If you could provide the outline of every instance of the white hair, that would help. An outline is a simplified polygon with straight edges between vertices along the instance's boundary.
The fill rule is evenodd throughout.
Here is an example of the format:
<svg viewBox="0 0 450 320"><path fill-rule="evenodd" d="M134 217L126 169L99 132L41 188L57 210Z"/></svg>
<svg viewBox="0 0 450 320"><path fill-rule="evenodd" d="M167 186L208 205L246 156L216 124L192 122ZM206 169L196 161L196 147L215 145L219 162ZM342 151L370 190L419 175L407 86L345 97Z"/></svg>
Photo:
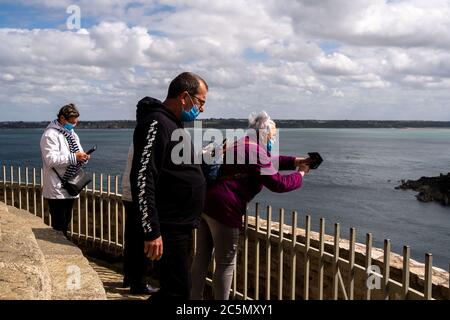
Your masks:
<svg viewBox="0 0 450 320"><path fill-rule="evenodd" d="M265 132L268 132L276 127L275 123L270 117L266 111L262 111L259 113L251 113L249 117L249 128L254 129L257 131L261 130L265 130Z"/></svg>

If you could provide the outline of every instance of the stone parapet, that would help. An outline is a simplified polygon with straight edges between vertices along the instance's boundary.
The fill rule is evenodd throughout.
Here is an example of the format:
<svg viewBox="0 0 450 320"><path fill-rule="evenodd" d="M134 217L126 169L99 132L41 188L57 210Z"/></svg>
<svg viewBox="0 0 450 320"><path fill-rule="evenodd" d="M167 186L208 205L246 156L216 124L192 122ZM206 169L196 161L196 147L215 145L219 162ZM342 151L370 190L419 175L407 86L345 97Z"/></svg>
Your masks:
<svg viewBox="0 0 450 320"><path fill-rule="evenodd" d="M79 248L65 238L63 234L44 224L41 219L27 212L4 204L0 201L0 284L0 299L50 299L55 300L90 299L106 299L106 294L102 283L96 272L91 267Z"/></svg>

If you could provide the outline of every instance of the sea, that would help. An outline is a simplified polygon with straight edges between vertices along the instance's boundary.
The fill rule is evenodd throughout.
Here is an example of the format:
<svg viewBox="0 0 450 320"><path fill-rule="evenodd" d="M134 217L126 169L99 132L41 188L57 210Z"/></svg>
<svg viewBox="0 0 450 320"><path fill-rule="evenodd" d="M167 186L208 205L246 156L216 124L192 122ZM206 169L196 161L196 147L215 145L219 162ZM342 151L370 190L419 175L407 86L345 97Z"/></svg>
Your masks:
<svg viewBox="0 0 450 320"><path fill-rule="evenodd" d="M424 263L426 253L433 253L433 265L448 270L450 261L450 208L437 203L422 203L415 198L416 192L395 189L402 179L418 179L423 176L436 176L450 172L450 129L313 129L280 129L278 145L279 153L284 155L307 156L307 152L319 152L325 160L317 170L312 170L304 177L303 186L298 190L282 194L274 193L264 189L249 205L250 212L254 211L255 203L259 202L263 213L267 205L272 205L275 221L280 208L284 208L286 213L285 221L290 222L290 212L297 211L299 215L298 227L304 227L305 215L312 215L312 231L319 231L319 218L326 218L326 232L333 235L334 223L340 223L342 237L349 238L350 227L356 228L358 242L364 243L366 233L372 233L375 246L382 247L384 239L390 239L393 252L401 253L404 245L410 246L413 259ZM121 176L126 163L127 153L133 134L133 129L78 129L77 132L85 151L95 144L99 147L88 163L88 171ZM0 164L5 165L25 166L38 168L42 167L39 145L42 129L0 129Z"/></svg>

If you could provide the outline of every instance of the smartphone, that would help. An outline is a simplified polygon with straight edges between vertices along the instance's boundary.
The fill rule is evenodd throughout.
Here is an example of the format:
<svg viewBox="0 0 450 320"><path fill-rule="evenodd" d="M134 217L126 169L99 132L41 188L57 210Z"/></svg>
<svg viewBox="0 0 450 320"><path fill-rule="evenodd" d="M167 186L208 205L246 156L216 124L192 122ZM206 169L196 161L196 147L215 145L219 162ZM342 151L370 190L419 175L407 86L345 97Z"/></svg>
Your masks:
<svg viewBox="0 0 450 320"><path fill-rule="evenodd" d="M94 145L92 148L87 151L86 150L86 154L88 154L88 155L92 153L97 149L97 145Z"/></svg>
<svg viewBox="0 0 450 320"><path fill-rule="evenodd" d="M309 166L311 170L312 169L317 169L323 161L323 159L319 153L317 152L312 152L307 154L309 155L309 156L312 160Z"/></svg>

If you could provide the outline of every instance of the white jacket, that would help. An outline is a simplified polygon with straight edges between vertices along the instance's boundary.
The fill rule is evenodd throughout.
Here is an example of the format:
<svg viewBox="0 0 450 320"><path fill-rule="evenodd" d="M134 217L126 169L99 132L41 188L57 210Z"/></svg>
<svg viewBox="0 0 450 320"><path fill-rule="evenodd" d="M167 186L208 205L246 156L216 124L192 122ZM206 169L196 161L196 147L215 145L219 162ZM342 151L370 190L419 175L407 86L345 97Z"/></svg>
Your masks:
<svg viewBox="0 0 450 320"><path fill-rule="evenodd" d="M59 175L63 177L67 167L71 164L76 164L77 162L75 154L70 152L67 140L61 132L51 128L57 128L58 126L55 120L48 125L41 138L40 146L43 164L43 197L50 199L57 199L78 198L78 196L70 196L67 192L61 185L61 181L52 168L55 168ZM74 131L73 134L78 145L80 152L83 152L78 135Z"/></svg>

